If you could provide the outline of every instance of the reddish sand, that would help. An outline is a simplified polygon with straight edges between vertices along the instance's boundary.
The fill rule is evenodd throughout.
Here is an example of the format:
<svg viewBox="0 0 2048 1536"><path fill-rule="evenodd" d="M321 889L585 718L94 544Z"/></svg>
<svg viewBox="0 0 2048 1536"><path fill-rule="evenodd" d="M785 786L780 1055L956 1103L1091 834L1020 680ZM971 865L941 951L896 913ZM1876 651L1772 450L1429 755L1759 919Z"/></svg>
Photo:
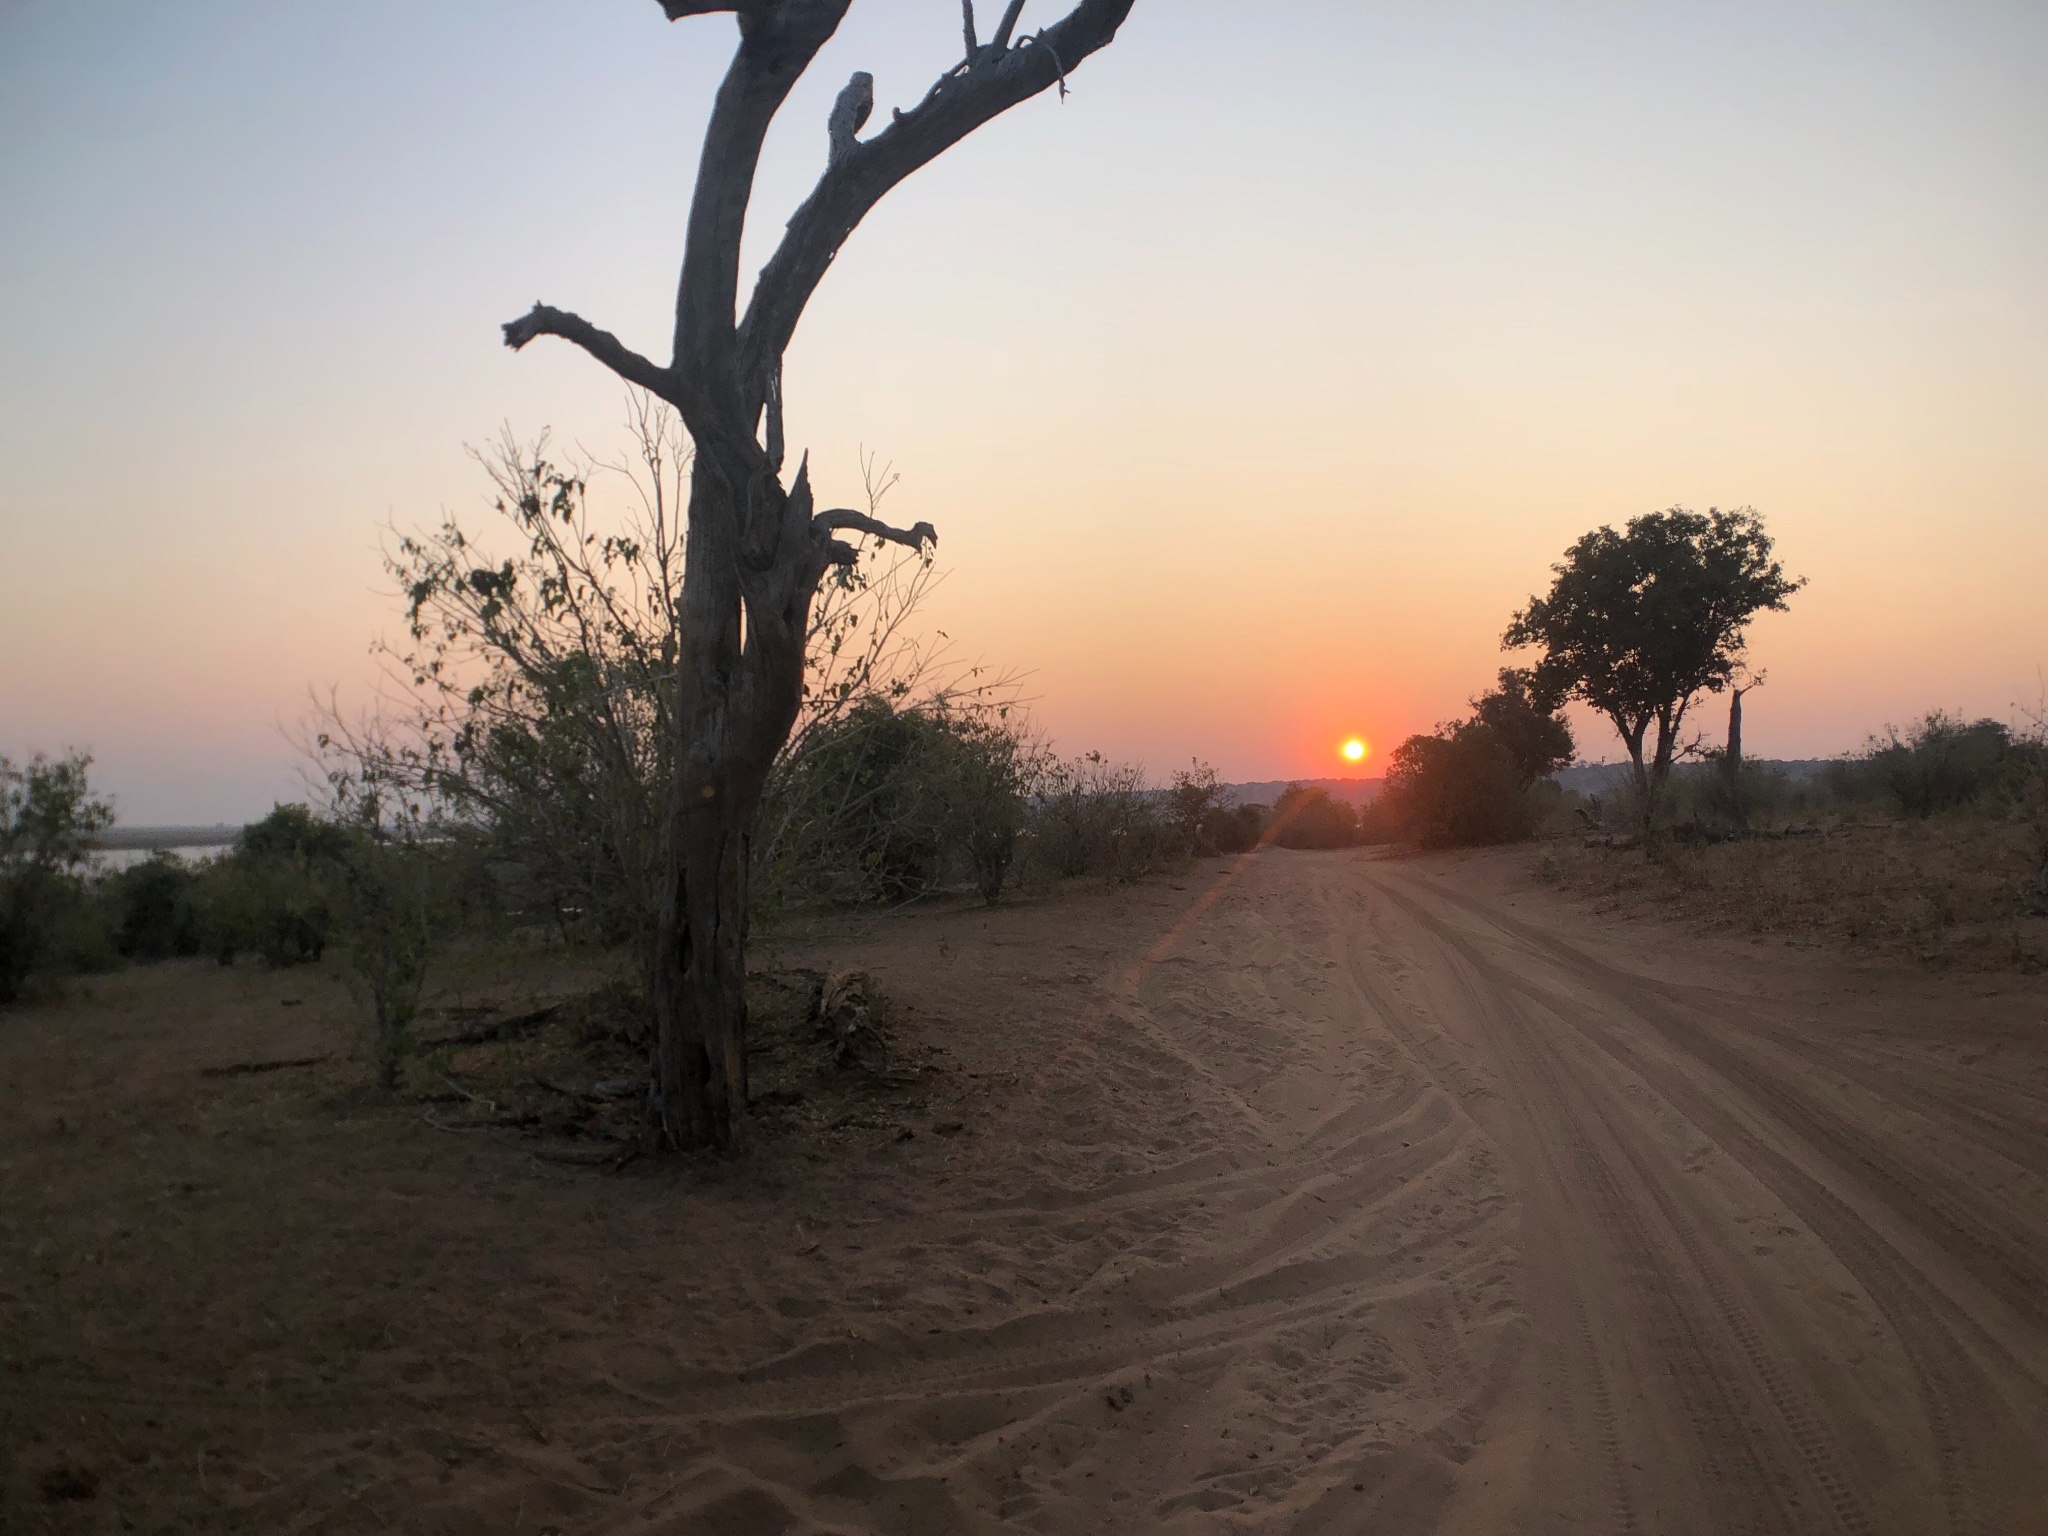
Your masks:
<svg viewBox="0 0 2048 1536"><path fill-rule="evenodd" d="M787 1029L773 1079L789 1088L745 1163L639 1162L614 1175L555 1161L566 1142L434 1129L419 1105L360 1093L352 1061L226 1078L200 1068L335 1051L352 1025L346 994L308 974L175 966L114 977L70 1005L0 1019L0 1531L652 1532L755 1536L784 1532L2016 1532L2048 1530L2048 1002L2040 979L1946 978L1601 921L1525 879L1527 852L1405 861L1272 850L1229 878L1217 863L1127 891L851 918L775 944L764 965L868 969L891 1006L897 1077L828 1072ZM511 960L439 999L507 1010L590 981ZM453 1059L458 1078L484 1082L483 1050ZM581 1057L541 1042L559 1077Z"/></svg>

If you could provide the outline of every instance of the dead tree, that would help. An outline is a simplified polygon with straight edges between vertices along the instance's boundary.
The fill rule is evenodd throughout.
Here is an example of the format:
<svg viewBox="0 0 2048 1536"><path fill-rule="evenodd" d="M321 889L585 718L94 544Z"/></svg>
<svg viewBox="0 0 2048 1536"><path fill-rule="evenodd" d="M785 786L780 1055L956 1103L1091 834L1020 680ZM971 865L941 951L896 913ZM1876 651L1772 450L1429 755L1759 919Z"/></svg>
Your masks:
<svg viewBox="0 0 2048 1536"><path fill-rule="evenodd" d="M992 36L979 39L972 0L963 0L964 54L909 111L897 110L878 134L858 137L873 108L873 77L854 73L828 116L826 167L757 279L743 316L738 310L741 236L763 141L776 112L848 11L853 0L662 0L669 19L732 12L740 44L713 102L688 221L670 363L661 367L578 315L540 304L502 330L514 350L546 334L576 343L623 378L674 404L696 442L687 520L669 848L653 1002L656 1030L652 1109L659 1135L672 1145L740 1146L747 1098L745 952L750 844L766 776L800 709L809 608L825 571L855 559L849 531L920 548L937 536L929 523L900 530L854 510L815 510L804 462L785 488L782 360L806 305L852 230L891 188L999 113L1056 84L1115 36L1133 0L1082 0L1057 23L1025 36L1016 31L1025 0L1008 0Z"/></svg>
<svg viewBox="0 0 2048 1536"><path fill-rule="evenodd" d="M1730 685L1730 705L1726 741L1721 765L1725 780L1732 823L1737 832L1747 833L1749 828L1742 790L1743 749L1742 742L1742 701L1745 694L1762 685L1765 680L1763 674L1757 674L1740 686Z"/></svg>

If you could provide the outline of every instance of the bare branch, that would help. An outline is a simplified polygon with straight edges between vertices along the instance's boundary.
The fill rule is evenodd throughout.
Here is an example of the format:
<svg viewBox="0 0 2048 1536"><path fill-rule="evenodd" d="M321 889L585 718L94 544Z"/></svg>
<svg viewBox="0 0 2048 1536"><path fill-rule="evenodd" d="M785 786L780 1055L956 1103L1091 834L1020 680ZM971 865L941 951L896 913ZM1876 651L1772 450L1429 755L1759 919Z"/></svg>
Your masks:
<svg viewBox="0 0 2048 1536"><path fill-rule="evenodd" d="M807 303L846 239L870 209L899 182L1001 112L1058 83L1086 57L1111 42L1134 0L1081 0L1062 20L1004 51L986 50L940 80L916 109L898 114L877 136L835 150L816 188L790 219L783 241L761 272L739 333L739 376L751 425L763 406L771 365L786 349ZM1015 0L1004 21L1014 28Z"/></svg>
<svg viewBox="0 0 2048 1536"><path fill-rule="evenodd" d="M973 0L962 0L963 30L965 52L963 57L971 63L979 50L973 6Z"/></svg>
<svg viewBox="0 0 2048 1536"><path fill-rule="evenodd" d="M713 14L725 12L742 13L763 9L757 0L753 3L743 0L661 0L662 7L668 19L672 21L691 16Z"/></svg>
<svg viewBox="0 0 2048 1536"><path fill-rule="evenodd" d="M896 528L869 515L848 509L834 509L817 514L810 523L815 533L824 534L849 529L889 542L920 550L927 545L936 546L937 535L934 526L928 522L920 522L907 530Z"/></svg>
<svg viewBox="0 0 2048 1536"><path fill-rule="evenodd" d="M857 148L857 133L871 115L873 104L873 76L864 70L854 73L836 100L828 119L828 166L840 163Z"/></svg>
<svg viewBox="0 0 2048 1536"><path fill-rule="evenodd" d="M852 0L782 0L777 4L747 3L730 7L739 13L741 41L718 91L704 140L690 212L677 303L673 367L688 379L690 399L677 401L700 447L751 435L762 402L765 377L748 390L752 409L736 420L735 321L740 250L745 217L765 133L793 86L840 23Z"/></svg>
<svg viewBox="0 0 2048 1536"><path fill-rule="evenodd" d="M1007 49L1026 0L1010 0L990 46L992 51L999 53Z"/></svg>
<svg viewBox="0 0 2048 1536"><path fill-rule="evenodd" d="M526 316L502 326L506 346L516 351L538 336L553 335L577 344L625 380L663 398L673 400L677 385L673 375L625 346L611 333L600 329L575 314L536 303Z"/></svg>

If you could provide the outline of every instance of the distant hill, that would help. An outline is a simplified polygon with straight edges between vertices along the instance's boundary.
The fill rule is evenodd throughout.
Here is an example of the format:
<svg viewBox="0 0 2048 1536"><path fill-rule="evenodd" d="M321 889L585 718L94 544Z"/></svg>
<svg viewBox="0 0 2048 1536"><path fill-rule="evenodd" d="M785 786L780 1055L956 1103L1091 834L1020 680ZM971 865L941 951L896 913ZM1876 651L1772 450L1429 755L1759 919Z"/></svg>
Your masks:
<svg viewBox="0 0 2048 1536"><path fill-rule="evenodd" d="M1221 785L1222 801L1227 807L1248 804L1273 805L1292 783L1324 788L1333 798L1361 807L1377 798L1385 781L1381 778L1321 778L1313 779L1258 781ZM1562 788L1581 795L1610 794L1626 786L1630 767L1624 763L1578 763L1554 775ZM1751 759L1761 765L1777 769L1796 782L1815 778L1837 759L1770 760ZM1679 764L1681 770L1695 770L1708 765L1703 763Z"/></svg>
<svg viewBox="0 0 2048 1536"><path fill-rule="evenodd" d="M1273 805L1291 784L1300 784L1322 788L1335 799L1355 805L1366 805L1378 796L1384 780L1378 778L1323 778L1248 782L1221 785L1223 804L1232 807L1245 804Z"/></svg>

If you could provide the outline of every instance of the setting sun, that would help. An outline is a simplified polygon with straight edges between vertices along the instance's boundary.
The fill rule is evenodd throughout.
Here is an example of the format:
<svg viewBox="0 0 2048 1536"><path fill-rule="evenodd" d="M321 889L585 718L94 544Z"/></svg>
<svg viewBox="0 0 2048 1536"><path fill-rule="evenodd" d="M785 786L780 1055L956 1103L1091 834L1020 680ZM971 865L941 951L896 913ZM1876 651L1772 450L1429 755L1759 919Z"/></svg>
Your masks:
<svg viewBox="0 0 2048 1536"><path fill-rule="evenodd" d="M1364 740L1354 737L1345 741L1340 749L1342 757L1353 763L1362 762L1368 753L1368 746Z"/></svg>

